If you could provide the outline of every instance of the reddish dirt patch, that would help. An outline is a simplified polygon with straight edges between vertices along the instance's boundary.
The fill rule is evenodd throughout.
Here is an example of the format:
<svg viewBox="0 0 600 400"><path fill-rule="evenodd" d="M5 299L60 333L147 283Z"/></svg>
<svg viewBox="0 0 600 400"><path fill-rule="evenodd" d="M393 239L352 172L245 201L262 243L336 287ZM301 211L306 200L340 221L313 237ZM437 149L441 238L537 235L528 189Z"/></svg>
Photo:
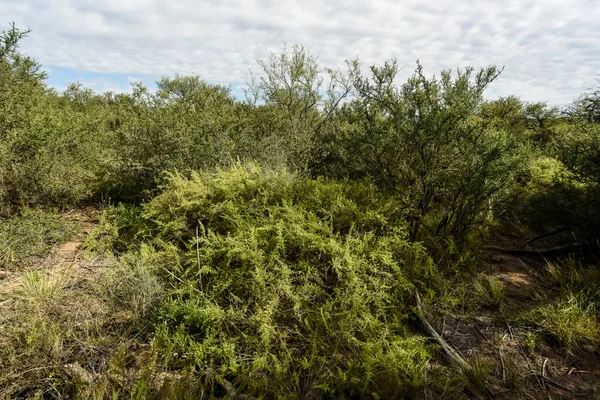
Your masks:
<svg viewBox="0 0 600 400"><path fill-rule="evenodd" d="M34 263L34 267L24 271L4 271L3 281L0 287L0 295L6 295L12 292L26 273L38 270L45 270L52 274L64 274L69 276L69 278L85 279L89 279L97 275L102 270L97 267L103 267L104 265L84 258L82 252L82 245L87 235L94 227L94 214L96 211L92 209L76 210L60 215L63 219L77 223L80 227L78 233L68 242L62 245L53 251L47 256Z"/></svg>

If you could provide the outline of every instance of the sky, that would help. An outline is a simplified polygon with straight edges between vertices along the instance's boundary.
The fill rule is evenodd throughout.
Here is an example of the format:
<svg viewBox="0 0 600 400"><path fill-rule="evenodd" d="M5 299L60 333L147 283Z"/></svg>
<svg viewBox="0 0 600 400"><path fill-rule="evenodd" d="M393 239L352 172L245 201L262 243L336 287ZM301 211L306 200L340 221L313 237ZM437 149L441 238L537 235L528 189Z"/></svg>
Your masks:
<svg viewBox="0 0 600 400"><path fill-rule="evenodd" d="M390 0L348 1L306 0L300 1L276 0L0 0L0 30L6 30L12 21L20 28L32 28L32 34L20 44L22 51L38 60L49 74L48 84L61 91L71 82L78 82L97 91L129 91L133 82L141 82L150 87L162 76L181 74L197 74L206 81L230 86L234 94L241 94L250 70L260 72L256 59L267 59L269 51L280 52L284 44L304 44L316 55L322 67L343 67L345 60L359 57L365 68L395 57L402 68L399 78L406 79L413 72L418 58L429 76L444 69L470 66L481 67L494 64L505 69L487 93L488 97L515 95L526 101L544 101L552 105L567 104L593 85L600 71L600 4L597 0L453 0Z"/></svg>

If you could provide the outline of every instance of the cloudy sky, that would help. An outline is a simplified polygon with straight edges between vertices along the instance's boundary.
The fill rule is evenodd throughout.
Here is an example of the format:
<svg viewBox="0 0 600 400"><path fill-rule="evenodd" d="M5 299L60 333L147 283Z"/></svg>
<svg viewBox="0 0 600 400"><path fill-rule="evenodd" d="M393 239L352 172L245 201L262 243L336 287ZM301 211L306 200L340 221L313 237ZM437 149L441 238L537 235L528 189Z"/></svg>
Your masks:
<svg viewBox="0 0 600 400"><path fill-rule="evenodd" d="M330 67L343 66L344 60L358 56L365 66L396 57L406 78L413 70L416 59L420 59L429 75L448 68L494 64L505 67L504 73L491 89L489 96L514 94L528 101L544 101L557 105L567 103L591 86L600 72L600 5L599 0L478 0L411 0L334 1L320 0L179 0L0 0L0 30L5 30L12 20L20 27L29 27L34 31L22 44L22 50L40 61L49 73L49 84L61 89L69 82L78 81L97 90L127 91L132 81L140 81L150 86L161 75L196 73L209 82L227 84L237 93L246 80L248 70L257 71L256 59L265 59L270 51L280 51L284 42L304 44L318 56L321 65Z"/></svg>

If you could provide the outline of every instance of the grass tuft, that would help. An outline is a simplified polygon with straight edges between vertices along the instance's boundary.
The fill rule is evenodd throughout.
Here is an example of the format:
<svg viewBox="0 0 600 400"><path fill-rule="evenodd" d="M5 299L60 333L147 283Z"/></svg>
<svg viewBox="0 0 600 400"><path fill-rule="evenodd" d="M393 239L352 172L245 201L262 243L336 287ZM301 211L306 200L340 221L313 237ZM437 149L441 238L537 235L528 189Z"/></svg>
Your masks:
<svg viewBox="0 0 600 400"><path fill-rule="evenodd" d="M492 308L500 308L501 305L506 295L503 282L496 277L488 275L482 274L475 280L474 285L475 293L481 302L485 305Z"/></svg>

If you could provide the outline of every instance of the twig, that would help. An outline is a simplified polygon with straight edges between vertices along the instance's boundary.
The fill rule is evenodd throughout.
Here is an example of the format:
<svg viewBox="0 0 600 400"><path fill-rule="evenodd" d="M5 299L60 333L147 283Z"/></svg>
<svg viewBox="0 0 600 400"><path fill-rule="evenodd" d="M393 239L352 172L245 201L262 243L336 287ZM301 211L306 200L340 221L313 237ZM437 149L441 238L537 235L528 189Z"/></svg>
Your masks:
<svg viewBox="0 0 600 400"><path fill-rule="evenodd" d="M553 231L544 233L536 236L533 238L526 241L520 248L522 249L529 244L542 238L558 234L563 232L569 228L568 226L564 226Z"/></svg>
<svg viewBox="0 0 600 400"><path fill-rule="evenodd" d="M487 341L488 339L486 335L481 331L479 327L475 324L474 327L475 329L483 339Z"/></svg>
<svg viewBox="0 0 600 400"><path fill-rule="evenodd" d="M544 381L545 381L565 391L569 392L573 392L573 390L564 386L553 380L547 377L542 377Z"/></svg>
<svg viewBox="0 0 600 400"><path fill-rule="evenodd" d="M502 369L502 380L504 384L506 381L506 374L505 365L502 353L500 346L498 349L499 355L501 361Z"/></svg>
<svg viewBox="0 0 600 400"><path fill-rule="evenodd" d="M570 375L574 373L579 374L587 374L588 372L589 371L579 370L578 370L574 367L572 367L566 374L566 375Z"/></svg>
<svg viewBox="0 0 600 400"><path fill-rule="evenodd" d="M565 251L569 251L577 249L582 247L585 243L570 243L564 245L552 248L547 249L533 250L524 249L506 248L495 246L485 246L484 248L487 250L516 255L538 255L543 256L560 255Z"/></svg>
<svg viewBox="0 0 600 400"><path fill-rule="evenodd" d="M515 338L514 337L513 334L512 329L508 322L506 322L507 327L509 332L509 337L511 341Z"/></svg>
<svg viewBox="0 0 600 400"><path fill-rule="evenodd" d="M195 233L196 235L196 246L197 262L199 274L199 279L200 289L201 293L203 291L202 282L202 277L200 261L199 242L199 224L198 226L197 224Z"/></svg>
<svg viewBox="0 0 600 400"><path fill-rule="evenodd" d="M529 359L525 353L521 345L519 345L519 350L520 348L521 353L525 359L529 368L530 372L532 373L541 389L544 390L545 390L545 388L542 384L536 373L534 368L532 366Z"/></svg>
<svg viewBox="0 0 600 400"><path fill-rule="evenodd" d="M195 287L184 281L175 275L170 271L164 267L161 266L162 269L169 274L178 281L183 284L187 286L201 294L204 295L204 293Z"/></svg>
<svg viewBox="0 0 600 400"><path fill-rule="evenodd" d="M466 372L472 370L472 368L466 360L453 348L440 336L431 324L425 317L422 308L420 297L418 291L416 289L415 293L417 308L417 316L429 335L434 338L444 351L449 361L455 364L462 370Z"/></svg>
<svg viewBox="0 0 600 400"><path fill-rule="evenodd" d="M523 394L528 398L532 400L537 400L534 397L527 392L523 390L521 393Z"/></svg>

